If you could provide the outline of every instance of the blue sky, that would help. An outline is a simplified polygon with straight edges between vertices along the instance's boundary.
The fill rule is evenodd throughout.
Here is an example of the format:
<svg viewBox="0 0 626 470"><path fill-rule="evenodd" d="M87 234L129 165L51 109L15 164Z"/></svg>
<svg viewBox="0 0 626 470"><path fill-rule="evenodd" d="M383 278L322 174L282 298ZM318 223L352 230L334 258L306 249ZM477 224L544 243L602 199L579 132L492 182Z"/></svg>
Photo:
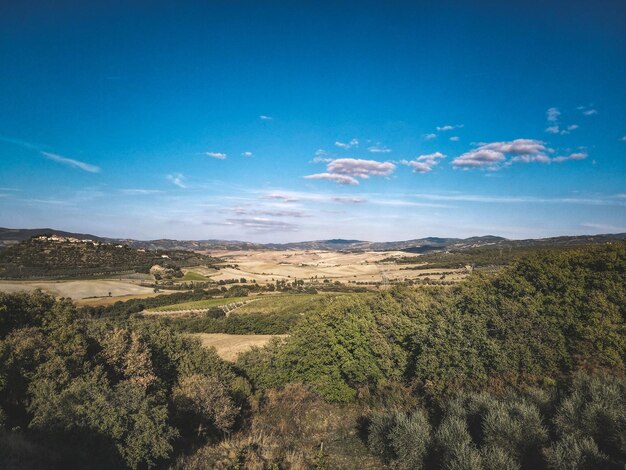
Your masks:
<svg viewBox="0 0 626 470"><path fill-rule="evenodd" d="M371 240L396 240L430 236L468 236L490 234L519 238L626 231L626 5L623 1L503 2L246 2L232 1L190 2L3 2L0 12L0 227L49 227L115 237L201 239L218 238L277 242L341 237Z"/></svg>

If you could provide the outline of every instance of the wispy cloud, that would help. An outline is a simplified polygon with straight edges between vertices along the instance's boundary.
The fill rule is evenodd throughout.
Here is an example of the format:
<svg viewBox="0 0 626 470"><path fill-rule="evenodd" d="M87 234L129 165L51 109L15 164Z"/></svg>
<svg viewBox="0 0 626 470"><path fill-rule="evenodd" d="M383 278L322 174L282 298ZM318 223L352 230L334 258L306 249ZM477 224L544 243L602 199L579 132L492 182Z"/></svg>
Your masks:
<svg viewBox="0 0 626 470"><path fill-rule="evenodd" d="M360 197L350 197L336 196L331 198L333 202L343 203L354 204L358 204L367 202L367 199Z"/></svg>
<svg viewBox="0 0 626 470"><path fill-rule="evenodd" d="M557 122L561 113L558 108L554 107L550 107L546 112L546 117L547 121L552 122Z"/></svg>
<svg viewBox="0 0 626 470"><path fill-rule="evenodd" d="M274 193L270 193L262 195L261 198L264 199L277 200L285 202L298 202L299 198L296 196L288 193L276 192L272 192Z"/></svg>
<svg viewBox="0 0 626 470"><path fill-rule="evenodd" d="M335 141L334 145L340 148L347 149L353 148L354 147L358 147L359 143L358 139L354 138L347 142Z"/></svg>
<svg viewBox="0 0 626 470"><path fill-rule="evenodd" d="M445 155L439 152L434 153L425 155L422 155L411 161L403 160L400 163L408 166L412 168L413 172L420 173L425 173L431 171L433 167L439 163L439 160L445 158Z"/></svg>
<svg viewBox="0 0 626 470"><path fill-rule="evenodd" d="M372 153L390 153L392 150L381 144L378 143L368 148L368 151Z"/></svg>
<svg viewBox="0 0 626 470"><path fill-rule="evenodd" d="M84 171L92 173L98 173L102 170L100 167L93 165L77 160L69 158L59 155L47 152L42 151L41 154L46 158L52 161L71 167L78 168Z"/></svg>
<svg viewBox="0 0 626 470"><path fill-rule="evenodd" d="M431 140L436 139L437 135L434 133L428 133L430 134L426 134L422 137L426 140Z"/></svg>
<svg viewBox="0 0 626 470"><path fill-rule="evenodd" d="M448 140L455 142L460 140L460 137L458 136L453 136Z"/></svg>
<svg viewBox="0 0 626 470"><path fill-rule="evenodd" d="M451 201L477 203L488 203L509 204L532 203L569 204L592 205L626 205L624 202L610 196L572 197L539 197L523 195L521 196L497 196L473 194L414 194L415 197L422 199L438 201Z"/></svg>
<svg viewBox="0 0 626 470"><path fill-rule="evenodd" d="M356 204L368 202L368 199L360 196L330 194L311 192L283 191L276 191L270 193L262 194L260 199L265 199L281 201L287 203L311 202L316 203L331 203L352 204Z"/></svg>
<svg viewBox="0 0 626 470"><path fill-rule="evenodd" d="M180 188L185 189L188 187L185 183L185 176L181 173L174 173L176 174L171 174L166 177L167 179Z"/></svg>
<svg viewBox="0 0 626 470"><path fill-rule="evenodd" d="M442 132L448 131L456 129L463 128L464 126L463 124L459 124L457 125L449 125L437 126L436 129L437 131Z"/></svg>
<svg viewBox="0 0 626 470"><path fill-rule="evenodd" d="M26 148L32 150L41 150L42 146L29 142L19 139L12 138L4 136L0 136L0 141L1 141Z"/></svg>
<svg viewBox="0 0 626 470"><path fill-rule="evenodd" d="M252 217L248 218L233 218L225 220L227 225L236 225L242 227L242 228L251 230L255 232L271 232L288 231L290 232L298 230L298 226L294 225L294 224L282 221L259 217Z"/></svg>
<svg viewBox="0 0 626 470"><path fill-rule="evenodd" d="M242 156L247 157L252 157L253 155L253 153L249 151L245 151L241 153Z"/></svg>
<svg viewBox="0 0 626 470"><path fill-rule="evenodd" d="M131 188L130 188L128 189L120 189L119 191L125 194L130 195L150 195L162 193L164 192L160 190L151 189Z"/></svg>
<svg viewBox="0 0 626 470"><path fill-rule="evenodd" d="M577 107L576 109L580 111L583 115L588 116L596 115L598 112L596 108L591 104L592 105L582 105Z"/></svg>
<svg viewBox="0 0 626 470"><path fill-rule="evenodd" d="M229 211L237 215L261 216L280 217L302 218L311 216L303 210L294 210L282 209L278 210L268 209L254 209L243 207L237 207L229 209Z"/></svg>
<svg viewBox="0 0 626 470"><path fill-rule="evenodd" d="M84 162L53 153L49 152L43 150L41 145L36 144L19 139L10 138L4 136L0 136L0 141L19 146L29 150L33 150L39 152L44 158L67 166L81 169L81 170L93 173L98 173L102 170L100 167Z"/></svg>
<svg viewBox="0 0 626 470"><path fill-rule="evenodd" d="M578 129L579 126L577 124L573 124L562 127L559 122L559 118L562 114L557 108L553 107L546 110L546 118L548 122L548 127L546 127L545 132L552 134L556 134L565 135L570 134L574 130Z"/></svg>
<svg viewBox="0 0 626 470"><path fill-rule="evenodd" d="M330 173L318 173L304 176L305 179L311 179L331 181L339 184L346 185L358 185L359 181L355 178L345 175Z"/></svg>
<svg viewBox="0 0 626 470"><path fill-rule="evenodd" d="M266 115L261 115L260 114L259 119L266 121L270 121L273 120L273 117Z"/></svg>
<svg viewBox="0 0 626 470"><path fill-rule="evenodd" d="M227 158L227 154L218 152L205 152L205 155L213 158L220 159L222 160Z"/></svg>
<svg viewBox="0 0 626 470"><path fill-rule="evenodd" d="M570 160L583 160L587 158L588 154L583 152L579 152L577 153L571 153L570 155L564 156L558 156L552 159L553 162L562 162Z"/></svg>

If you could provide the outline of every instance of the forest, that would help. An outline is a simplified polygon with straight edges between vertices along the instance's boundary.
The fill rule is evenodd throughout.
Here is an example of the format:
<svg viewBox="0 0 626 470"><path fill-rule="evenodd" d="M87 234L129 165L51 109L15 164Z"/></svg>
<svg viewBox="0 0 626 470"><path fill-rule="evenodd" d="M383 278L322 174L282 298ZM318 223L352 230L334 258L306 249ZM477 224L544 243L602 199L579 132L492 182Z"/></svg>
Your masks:
<svg viewBox="0 0 626 470"><path fill-rule="evenodd" d="M396 286L370 294L349 293L331 296L297 316L291 312L250 314L250 318L217 319L214 311L189 323L148 320L117 304L112 312L76 308L71 301L40 293L0 294L0 468L71 468L280 469L284 468L513 469L620 469L626 464L626 322L626 242L616 242L567 250L536 250L497 272L476 272L454 286ZM185 332L219 328L246 332L279 331L289 336L241 355L235 364L224 361Z"/></svg>

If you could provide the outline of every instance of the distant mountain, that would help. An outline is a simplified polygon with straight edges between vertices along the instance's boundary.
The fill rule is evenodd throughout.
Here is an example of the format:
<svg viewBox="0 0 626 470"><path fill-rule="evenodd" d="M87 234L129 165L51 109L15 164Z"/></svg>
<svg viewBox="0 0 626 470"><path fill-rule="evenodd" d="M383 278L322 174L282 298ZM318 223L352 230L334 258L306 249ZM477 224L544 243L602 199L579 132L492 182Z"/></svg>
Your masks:
<svg viewBox="0 0 626 470"><path fill-rule="evenodd" d="M606 242L626 238L626 233L615 234L564 236L538 239L512 240L497 236L490 235L471 237L466 239L433 237L391 242L376 242L348 239L336 239L283 243L274 243L264 244L240 241L216 240L183 240L163 239L144 241L140 240L103 238L94 235L73 233L51 229L16 229L0 228L0 248L12 245L37 235L48 234L112 243L124 244L136 249L159 250L178 250L201 251L224 250L321 250L358 252L363 251L402 251L419 254L441 251L460 251L468 249L488 246L503 247L546 246L553 245L566 246Z"/></svg>

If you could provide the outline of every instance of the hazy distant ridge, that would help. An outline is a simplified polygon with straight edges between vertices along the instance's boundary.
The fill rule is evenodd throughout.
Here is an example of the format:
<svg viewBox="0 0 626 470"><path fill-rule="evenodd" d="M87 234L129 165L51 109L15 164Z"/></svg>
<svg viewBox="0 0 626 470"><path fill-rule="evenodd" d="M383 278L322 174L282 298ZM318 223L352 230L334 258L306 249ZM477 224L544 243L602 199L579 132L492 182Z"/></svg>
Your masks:
<svg viewBox="0 0 626 470"><path fill-rule="evenodd" d="M385 242L374 242L357 240L337 239L283 243L272 243L264 244L240 241L216 240L184 240L160 239L147 241L130 239L116 239L87 234L73 233L49 228L33 229L18 229L0 228L0 247L6 247L40 234L53 234L69 237L114 243L126 244L131 247L148 249L205 251L210 250L259 250L263 249L278 250L327 250L350 251L404 251L414 253L423 253L444 250L461 250L485 246L499 246L504 247L550 245L572 245L607 242L613 240L626 238L626 233L593 235L563 236L537 239L513 240L491 235L470 237L465 239L455 238L428 237L403 241Z"/></svg>

